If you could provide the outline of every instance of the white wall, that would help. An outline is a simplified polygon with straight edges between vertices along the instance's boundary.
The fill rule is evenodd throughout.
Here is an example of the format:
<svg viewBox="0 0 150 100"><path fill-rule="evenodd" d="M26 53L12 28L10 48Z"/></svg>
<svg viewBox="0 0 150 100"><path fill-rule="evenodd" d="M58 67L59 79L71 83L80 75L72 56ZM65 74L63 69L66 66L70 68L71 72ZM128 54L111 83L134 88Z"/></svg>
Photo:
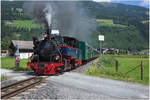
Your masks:
<svg viewBox="0 0 150 100"><path fill-rule="evenodd" d="M28 57L32 57L30 56L34 53L20 53L20 59L28 59Z"/></svg>
<svg viewBox="0 0 150 100"><path fill-rule="evenodd" d="M9 55L6 53L1 53L1 57L7 57Z"/></svg>

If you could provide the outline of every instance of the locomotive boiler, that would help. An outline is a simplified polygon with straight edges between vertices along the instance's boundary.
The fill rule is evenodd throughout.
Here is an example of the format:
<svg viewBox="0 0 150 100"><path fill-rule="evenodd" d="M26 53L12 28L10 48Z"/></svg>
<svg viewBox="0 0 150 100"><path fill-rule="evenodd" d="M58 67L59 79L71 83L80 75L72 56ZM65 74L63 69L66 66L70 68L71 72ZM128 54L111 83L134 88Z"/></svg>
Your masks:
<svg viewBox="0 0 150 100"><path fill-rule="evenodd" d="M55 36L51 34L50 35L51 31L49 28L46 33L43 34L44 40L39 41L37 38L33 38L34 49L32 50L34 50L34 54L31 58L31 61L33 62L37 61L35 62L60 62L61 54L60 50L61 50L60 46L63 45L63 41L61 37L59 36Z"/></svg>

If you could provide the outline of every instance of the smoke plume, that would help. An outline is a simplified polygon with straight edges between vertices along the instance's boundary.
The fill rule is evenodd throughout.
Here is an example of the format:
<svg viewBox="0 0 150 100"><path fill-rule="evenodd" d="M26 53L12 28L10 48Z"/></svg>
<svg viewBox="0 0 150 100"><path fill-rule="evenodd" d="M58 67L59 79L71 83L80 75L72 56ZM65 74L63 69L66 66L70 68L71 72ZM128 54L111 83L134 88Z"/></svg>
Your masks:
<svg viewBox="0 0 150 100"><path fill-rule="evenodd" d="M51 24L52 14L52 9L50 5L46 5L46 8L44 9L46 21L47 21L48 26L49 28Z"/></svg>
<svg viewBox="0 0 150 100"><path fill-rule="evenodd" d="M48 28L49 26L50 28L52 17L53 14L51 5L46 2L41 2L31 1L27 1L29 2L25 2L24 7L23 7L26 13L31 16L35 21L36 19L36 22L43 23L46 25L44 26Z"/></svg>
<svg viewBox="0 0 150 100"><path fill-rule="evenodd" d="M40 22L41 23L43 23L47 26L45 27L50 27L51 23L53 28L58 29L59 29L61 35L70 36L71 36L83 41L87 41L88 43L92 43L91 38L94 30L95 32L97 25L96 20L93 16L89 14L87 9L85 9L85 7L84 2L63 1L51 1L47 2L39 1L40 2L28 1L30 2L25 2L24 7L24 8L28 14L32 16L32 18L33 18Z"/></svg>

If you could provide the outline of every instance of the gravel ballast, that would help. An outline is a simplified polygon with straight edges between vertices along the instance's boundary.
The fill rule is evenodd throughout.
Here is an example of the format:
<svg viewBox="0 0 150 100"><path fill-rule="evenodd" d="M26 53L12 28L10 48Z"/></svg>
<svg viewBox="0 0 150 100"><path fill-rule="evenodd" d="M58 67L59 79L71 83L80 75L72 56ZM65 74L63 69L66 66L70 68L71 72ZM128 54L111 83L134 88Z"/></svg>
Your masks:
<svg viewBox="0 0 150 100"><path fill-rule="evenodd" d="M60 96L56 93L58 93L58 91L56 87L55 88L55 84L49 82L45 82L48 83L46 85L39 88L33 87L35 88L32 88L36 90L30 91L30 93L26 94L27 93L20 95L20 99L42 99L40 100L45 99L56 99Z"/></svg>
<svg viewBox="0 0 150 100"><path fill-rule="evenodd" d="M91 61L86 64L83 65L72 71L72 72L85 73L92 63L96 62L98 59L95 59Z"/></svg>

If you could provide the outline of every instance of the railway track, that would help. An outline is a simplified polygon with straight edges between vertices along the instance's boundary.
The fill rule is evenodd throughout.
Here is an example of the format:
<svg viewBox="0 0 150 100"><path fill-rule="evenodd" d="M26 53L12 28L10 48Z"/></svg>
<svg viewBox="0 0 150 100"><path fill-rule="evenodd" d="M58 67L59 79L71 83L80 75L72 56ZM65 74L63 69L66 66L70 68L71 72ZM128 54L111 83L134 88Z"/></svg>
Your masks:
<svg viewBox="0 0 150 100"><path fill-rule="evenodd" d="M24 80L18 82L5 87L2 87L1 90L1 99L7 99L14 96L19 94L19 93L23 92L28 89L33 88L35 86L36 86L42 82L43 82L43 79L47 77L41 77L35 76L37 77L34 77Z"/></svg>

